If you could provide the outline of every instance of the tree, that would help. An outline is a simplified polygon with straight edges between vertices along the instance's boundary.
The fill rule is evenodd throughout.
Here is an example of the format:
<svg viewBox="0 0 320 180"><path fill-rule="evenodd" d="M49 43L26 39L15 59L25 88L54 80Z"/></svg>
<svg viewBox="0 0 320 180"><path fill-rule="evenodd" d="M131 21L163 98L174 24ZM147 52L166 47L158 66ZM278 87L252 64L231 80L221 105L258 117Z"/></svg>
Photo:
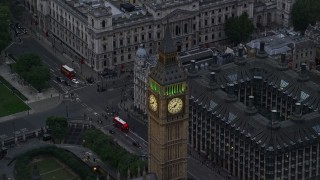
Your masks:
<svg viewBox="0 0 320 180"><path fill-rule="evenodd" d="M11 15L9 7L4 5L1 2L0 4L0 52L9 44L11 40L9 32L9 27L8 22L10 19Z"/></svg>
<svg viewBox="0 0 320 180"><path fill-rule="evenodd" d="M15 65L14 64L14 69L20 76L21 77L29 83L40 92L40 91L48 86L48 82L50 79L50 72L48 68L44 66L43 65L41 60L40 57L34 54L26 54L20 57L19 57Z"/></svg>
<svg viewBox="0 0 320 180"><path fill-rule="evenodd" d="M253 32L254 30L254 26L252 22L249 18L247 13L243 13L241 16L237 17L230 18L226 21L224 29L225 31L226 36L234 43L237 44L248 39Z"/></svg>
<svg viewBox="0 0 320 180"><path fill-rule="evenodd" d="M63 117L59 117L51 116L47 118L46 123L46 124L49 128L51 132L51 134L54 139L58 139L61 144L61 141L65 136L67 133L68 126L67 121L67 119Z"/></svg>
<svg viewBox="0 0 320 180"><path fill-rule="evenodd" d="M320 19L320 10L319 12L320 6L320 1L318 0L297 0L293 5L291 12L291 16L293 25L295 30L303 32L308 26L310 24L314 25L316 21L319 21Z"/></svg>
<svg viewBox="0 0 320 180"><path fill-rule="evenodd" d="M43 66L33 66L30 70L28 74L26 80L35 88L40 92L43 89L47 87L48 87L48 82L50 79L50 74L48 68Z"/></svg>
<svg viewBox="0 0 320 180"><path fill-rule="evenodd" d="M26 54L19 57L15 65L15 71L19 74L25 72L29 72L32 67L35 66L41 66L43 65L41 60L39 56L35 54L29 53L31 54Z"/></svg>

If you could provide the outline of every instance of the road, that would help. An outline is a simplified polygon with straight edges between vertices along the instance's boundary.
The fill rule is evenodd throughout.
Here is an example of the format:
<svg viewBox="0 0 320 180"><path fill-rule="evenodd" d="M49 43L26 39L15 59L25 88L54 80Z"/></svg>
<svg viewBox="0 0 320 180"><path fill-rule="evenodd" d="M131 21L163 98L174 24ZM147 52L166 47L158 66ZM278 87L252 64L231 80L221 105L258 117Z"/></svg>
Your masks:
<svg viewBox="0 0 320 180"><path fill-rule="evenodd" d="M60 91L61 94L68 96L60 105L47 111L31 115L5 122L0 124L0 133L10 137L12 137L14 130L26 129L30 130L39 128L45 126L45 121L48 116L67 116L70 120L78 119L76 120L91 119L95 124L99 120L104 121L100 126L101 131L108 132L110 129L115 130L112 124L112 116L110 116L106 119L102 117L102 113L108 113L108 111L117 111L119 116L129 124L130 128L130 132L126 134L120 131L116 131L112 136L128 148L133 152L139 155L147 155L147 126L140 121L128 116L128 112L121 109L119 103L124 95L125 94L130 97L128 94L133 91L133 85L132 78L127 80L125 76L112 79L100 79L94 84L81 84L77 86L67 86L52 79L50 83L55 88ZM27 53L35 53L41 57L44 63L50 70L52 77L61 76L60 69L61 64L65 64L62 59L59 59L45 48L36 40L28 36L23 38L21 44L13 44L7 51L17 56ZM213 176L208 169L203 168L200 163L193 162L192 160L188 162L188 175L194 179L212 179ZM102 86L101 80L103 80L104 87L107 90L103 92L97 92L97 82ZM140 148L133 146L131 142L138 142L141 146ZM73 93L73 98L70 97L70 93ZM216 179L221 179L218 175ZM83 79L79 78L80 80L84 81Z"/></svg>

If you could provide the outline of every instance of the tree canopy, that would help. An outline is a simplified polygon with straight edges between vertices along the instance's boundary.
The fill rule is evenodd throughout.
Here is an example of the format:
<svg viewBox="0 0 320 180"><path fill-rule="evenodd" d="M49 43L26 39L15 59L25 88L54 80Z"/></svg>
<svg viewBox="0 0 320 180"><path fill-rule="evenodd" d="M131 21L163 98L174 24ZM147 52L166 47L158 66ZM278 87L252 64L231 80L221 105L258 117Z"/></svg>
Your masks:
<svg viewBox="0 0 320 180"><path fill-rule="evenodd" d="M68 128L67 119L63 117L59 117L51 116L49 117L48 117L46 121L46 125L49 127L51 134L53 138L59 140L61 142L62 139L66 136Z"/></svg>
<svg viewBox="0 0 320 180"><path fill-rule="evenodd" d="M9 23L8 25L11 15L10 11L9 6L3 5L1 2L0 5L0 52L9 44L11 40L9 30Z"/></svg>
<svg viewBox="0 0 320 180"><path fill-rule="evenodd" d="M292 21L293 25L295 30L300 31L304 31L308 26L310 24L314 25L316 21L319 21L320 19L320 1L318 0L296 0L296 1L293 5L291 13Z"/></svg>
<svg viewBox="0 0 320 180"><path fill-rule="evenodd" d="M233 42L236 44L237 44L244 41L248 39L253 32L254 30L254 26L247 13L243 13L242 15L238 17L234 17L230 18L226 21L224 29L225 31L226 36Z"/></svg>
<svg viewBox="0 0 320 180"><path fill-rule="evenodd" d="M40 57L34 54L26 54L20 57L19 57L15 65L14 66L14 70L25 80L29 83L35 88L39 91L40 91L48 86L48 82L50 79L50 73L48 68L44 66L43 65L41 60Z"/></svg>

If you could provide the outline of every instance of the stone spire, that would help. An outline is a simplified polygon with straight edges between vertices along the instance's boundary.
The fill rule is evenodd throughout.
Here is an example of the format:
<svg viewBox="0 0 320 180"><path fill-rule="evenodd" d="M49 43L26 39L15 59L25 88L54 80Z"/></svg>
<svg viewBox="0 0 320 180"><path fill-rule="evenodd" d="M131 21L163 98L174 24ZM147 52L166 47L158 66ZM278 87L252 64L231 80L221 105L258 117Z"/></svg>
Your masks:
<svg viewBox="0 0 320 180"><path fill-rule="evenodd" d="M159 51L166 54L168 53L172 53L176 52L176 47L174 45L169 25L169 20L167 20L167 23L164 35L164 39L163 39L159 48Z"/></svg>

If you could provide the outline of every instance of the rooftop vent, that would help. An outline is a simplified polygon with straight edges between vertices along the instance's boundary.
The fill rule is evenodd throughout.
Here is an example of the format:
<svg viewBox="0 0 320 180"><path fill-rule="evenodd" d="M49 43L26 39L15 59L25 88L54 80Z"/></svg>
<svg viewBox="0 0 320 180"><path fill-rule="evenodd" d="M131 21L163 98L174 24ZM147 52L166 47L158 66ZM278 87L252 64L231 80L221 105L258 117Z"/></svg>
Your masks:
<svg viewBox="0 0 320 180"><path fill-rule="evenodd" d="M227 97L225 98L226 102L233 102L237 101L237 97L234 92L235 92L234 86L235 86L232 82L231 84L227 84Z"/></svg>
<svg viewBox="0 0 320 180"><path fill-rule="evenodd" d="M260 43L260 48L256 56L260 59L264 59L268 57L267 53L265 51L265 43L266 42L262 41Z"/></svg>
<svg viewBox="0 0 320 180"><path fill-rule="evenodd" d="M209 85L208 89L211 90L215 90L219 88L216 80L216 73L215 72L211 72L209 78Z"/></svg>
<svg viewBox="0 0 320 180"><path fill-rule="evenodd" d="M250 95L252 96L249 96L248 105L246 108L245 112L250 115L256 114L257 112L257 110L254 105L254 96Z"/></svg>
<svg viewBox="0 0 320 180"><path fill-rule="evenodd" d="M196 63L195 60L191 60L190 63L189 70L188 68L188 73L187 73L189 77L197 77L198 74L197 73Z"/></svg>
<svg viewBox="0 0 320 180"><path fill-rule="evenodd" d="M277 110L272 110L271 113L272 113L271 115L270 128L274 130L276 130L280 128L281 126L278 119L278 114Z"/></svg>

